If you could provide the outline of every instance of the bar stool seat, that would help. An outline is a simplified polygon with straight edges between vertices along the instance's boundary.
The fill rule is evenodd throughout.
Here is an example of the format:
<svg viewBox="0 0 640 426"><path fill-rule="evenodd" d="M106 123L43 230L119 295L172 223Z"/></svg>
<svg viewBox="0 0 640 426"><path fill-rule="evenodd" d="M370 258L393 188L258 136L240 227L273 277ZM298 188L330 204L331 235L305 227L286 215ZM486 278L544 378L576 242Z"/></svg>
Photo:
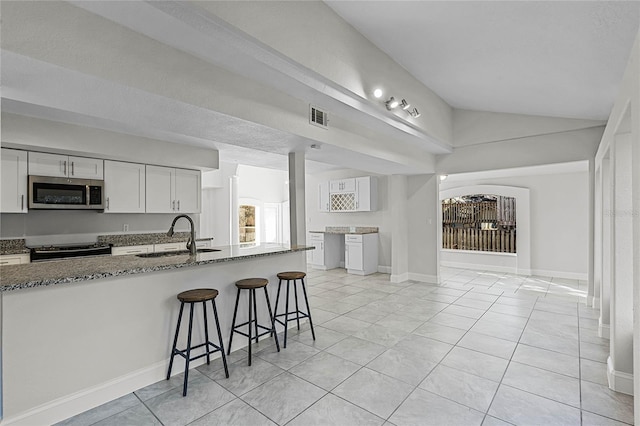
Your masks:
<svg viewBox="0 0 640 426"><path fill-rule="evenodd" d="M315 333L311 316L309 304L304 281L307 273L299 271L287 271L276 274L279 279L276 302L274 310L274 321L284 326L284 339L283 348L286 348L287 336L287 325L289 321L297 321L297 328L300 329L300 319L308 318L312 334L313 340L315 340ZM285 312L281 314L277 314L282 282L286 280ZM299 280L303 291L306 308L306 313L300 310L298 300L298 295L296 282ZM289 289L291 280L293 284L295 303L295 311L289 311ZM284 321L279 318L284 316ZM292 318L288 318L291 314Z"/></svg>
<svg viewBox="0 0 640 426"><path fill-rule="evenodd" d="M205 356L207 357L207 364L210 364L210 355L220 350L226 375L228 379L229 375L218 318L215 299L219 293L216 289L195 289L178 293L177 298L181 303L168 371L166 379L170 380L173 362L175 355L179 355L185 358L185 366L183 390L183 396L186 396L187 390L189 367L190 362ZM204 320L205 342L195 346L191 346L192 335L194 304L202 302ZM187 346L183 351L176 348L185 303L190 304L189 324L188 329ZM208 326L206 304L207 301L211 301L218 336L219 346L209 341ZM205 353L194 357L191 356L191 351L202 347L205 347Z"/></svg>
<svg viewBox="0 0 640 426"><path fill-rule="evenodd" d="M234 333L240 334L248 338L248 365L251 366L252 349L251 347L253 340L257 343L260 337L269 334L273 333L278 353L280 348L275 328L274 319L267 290L268 280L264 278L250 278L237 281L235 284L237 288L237 294L228 348L228 353L230 355ZM255 291L263 287L270 321L269 327L258 324L256 297ZM236 324L237 314L241 290L248 290L249 301L248 308L248 321L240 324ZM247 333L238 330L247 325ZM260 333L259 328L267 331Z"/></svg>

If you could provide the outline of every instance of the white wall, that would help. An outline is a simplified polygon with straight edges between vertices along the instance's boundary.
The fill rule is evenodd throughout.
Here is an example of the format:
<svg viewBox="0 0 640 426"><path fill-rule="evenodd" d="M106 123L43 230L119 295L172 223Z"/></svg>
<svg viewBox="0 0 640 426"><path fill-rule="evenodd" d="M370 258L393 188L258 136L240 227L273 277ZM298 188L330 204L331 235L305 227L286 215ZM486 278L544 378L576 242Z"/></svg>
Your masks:
<svg viewBox="0 0 640 426"><path fill-rule="evenodd" d="M384 176L377 176L378 182L378 209L374 212L352 212L348 213L328 212L320 212L318 208L318 185L323 181L372 175L356 170L340 170L306 176L306 209L307 221L306 225L307 231L322 231L327 226L373 226L379 228L378 254L379 253L378 265L385 271L391 272L391 218L388 197L388 178Z"/></svg>
<svg viewBox="0 0 640 426"><path fill-rule="evenodd" d="M531 270L535 274L587 279L589 261L588 257L589 225L589 171L580 172L507 177L459 181L454 178L441 183L441 189L450 189L460 186L483 185L501 185L528 188L530 192Z"/></svg>

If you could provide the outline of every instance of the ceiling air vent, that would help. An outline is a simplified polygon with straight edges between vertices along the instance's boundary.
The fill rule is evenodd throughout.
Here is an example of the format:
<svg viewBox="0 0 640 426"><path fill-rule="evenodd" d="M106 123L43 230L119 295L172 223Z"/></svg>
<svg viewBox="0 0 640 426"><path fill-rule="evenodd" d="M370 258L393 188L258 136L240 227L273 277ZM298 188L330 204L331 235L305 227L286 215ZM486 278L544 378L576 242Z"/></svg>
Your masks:
<svg viewBox="0 0 640 426"><path fill-rule="evenodd" d="M316 106L310 105L310 114L309 119L311 124L318 126L318 127L327 128L327 123L328 121L327 116L327 112L319 109Z"/></svg>

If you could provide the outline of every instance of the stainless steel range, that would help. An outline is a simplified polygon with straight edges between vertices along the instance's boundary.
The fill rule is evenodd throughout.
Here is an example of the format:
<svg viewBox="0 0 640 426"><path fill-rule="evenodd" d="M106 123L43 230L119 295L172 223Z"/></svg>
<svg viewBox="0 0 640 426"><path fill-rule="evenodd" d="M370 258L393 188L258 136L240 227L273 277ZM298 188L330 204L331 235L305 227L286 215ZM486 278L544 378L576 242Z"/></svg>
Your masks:
<svg viewBox="0 0 640 426"><path fill-rule="evenodd" d="M111 245L100 243L93 243L79 244L75 244L51 246L31 247L30 250L30 257L32 262L60 259L65 258L89 256L111 255Z"/></svg>

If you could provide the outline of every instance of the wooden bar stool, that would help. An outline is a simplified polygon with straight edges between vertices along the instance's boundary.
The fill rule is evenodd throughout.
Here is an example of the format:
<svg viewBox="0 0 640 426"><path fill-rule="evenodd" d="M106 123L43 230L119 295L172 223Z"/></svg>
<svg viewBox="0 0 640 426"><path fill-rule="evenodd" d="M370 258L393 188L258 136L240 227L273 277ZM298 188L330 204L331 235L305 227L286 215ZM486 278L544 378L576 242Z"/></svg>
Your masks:
<svg viewBox="0 0 640 426"><path fill-rule="evenodd" d="M253 339L257 343L260 336L273 333L278 353L280 348L275 328L274 319L271 308L268 293L266 287L269 281L263 278L250 278L237 281L235 284L237 288L237 294L228 348L228 354L230 354L234 332L240 334L248 338L248 365L251 366L252 349L251 347ZM257 317L256 295L255 293L257 288L263 288L264 290L270 321L269 327L258 324ZM248 321L240 324L236 324L237 313L241 290L249 290ZM248 325L248 334L237 329ZM255 335L252 334L252 324L254 327ZM267 331L259 333L259 328Z"/></svg>
<svg viewBox="0 0 640 426"><path fill-rule="evenodd" d="M312 321L304 280L306 273L297 271L290 271L276 274L279 280L274 316L274 322L277 322L284 326L284 342L283 347L286 348L287 336L287 325L289 321L297 321L297 328L300 329L300 319L308 318L312 334L313 340L315 340L315 334ZM281 287L283 280L286 281L286 289L285 312L281 314L277 314ZM296 282L298 280L300 281L304 296L307 313L300 311L298 304L298 296ZM289 311L289 293L290 281L293 281L293 285L296 311ZM283 315L285 317L284 322L277 317L282 317ZM289 319L289 315L293 315L295 313L295 317Z"/></svg>
<svg viewBox="0 0 640 426"><path fill-rule="evenodd" d="M179 355L185 358L185 365L183 391L183 396L186 396L187 390L189 367L189 362L207 356L207 364L210 364L210 354L220 351L222 358L226 376L228 379L229 375L218 318L215 300L219 292L214 289L195 289L182 292L176 296L181 303L176 330L170 360L167 376L167 380L170 379L174 356ZM203 307L205 342L195 346L191 346L194 306L197 302L202 302ZM190 307L187 347L183 350L176 349L184 306L185 303L189 303ZM207 317L206 302L210 300L213 308L213 312L217 330L219 346L209 341L208 324ZM191 358L191 351L205 346L205 353Z"/></svg>

